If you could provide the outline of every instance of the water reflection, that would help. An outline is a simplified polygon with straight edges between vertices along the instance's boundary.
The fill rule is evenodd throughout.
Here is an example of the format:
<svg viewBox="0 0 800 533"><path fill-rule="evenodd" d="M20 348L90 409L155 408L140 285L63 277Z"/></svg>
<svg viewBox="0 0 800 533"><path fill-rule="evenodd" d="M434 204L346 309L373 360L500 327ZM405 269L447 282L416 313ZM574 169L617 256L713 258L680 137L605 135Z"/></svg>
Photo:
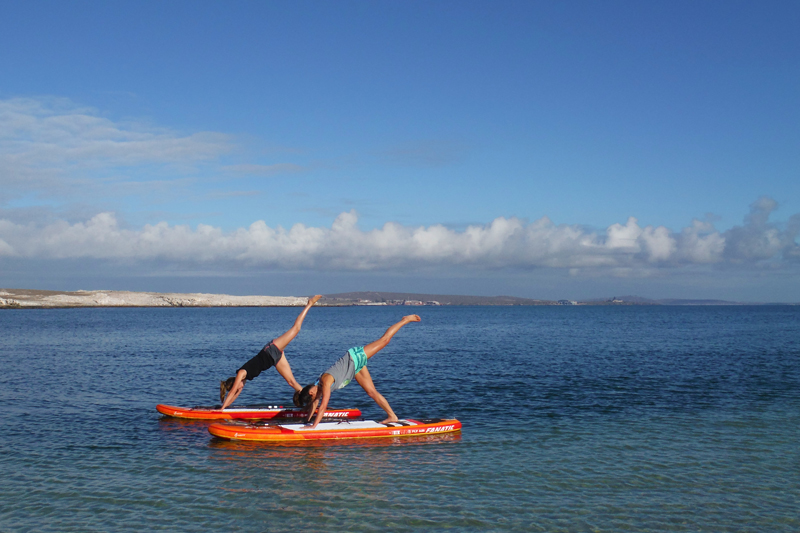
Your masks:
<svg viewBox="0 0 800 533"><path fill-rule="evenodd" d="M170 442L178 444L186 444L190 442L194 442L207 436L210 436L208 432L209 421L181 419L164 416L159 419L159 428L163 436Z"/></svg>
<svg viewBox="0 0 800 533"><path fill-rule="evenodd" d="M212 453L210 458L227 472L247 472L243 475L232 476L219 489L228 491L256 492L264 490L281 498L282 506L305 508L318 505L338 507L338 502L348 501L347 506L361 507L375 500L384 501L395 489L417 485L427 479L435 472L455 472L460 470L461 433L399 437L325 440L275 443L229 440L213 438L208 441L208 448Z"/></svg>

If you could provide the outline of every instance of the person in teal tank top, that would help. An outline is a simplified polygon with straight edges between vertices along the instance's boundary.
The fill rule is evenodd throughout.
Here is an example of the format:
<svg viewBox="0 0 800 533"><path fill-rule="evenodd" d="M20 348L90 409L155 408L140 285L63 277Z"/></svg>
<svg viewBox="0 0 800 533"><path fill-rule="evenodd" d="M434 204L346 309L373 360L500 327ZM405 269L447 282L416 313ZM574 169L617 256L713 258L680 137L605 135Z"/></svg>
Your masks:
<svg viewBox="0 0 800 533"><path fill-rule="evenodd" d="M321 420L329 402L331 392L343 388L354 378L372 399L387 413L388 417L383 423L394 422L398 420L387 401L376 389L367 368L367 361L386 346L395 334L405 325L411 322L418 322L422 319L417 315L407 315L400 321L388 328L381 338L363 347L355 347L350 349L330 367L322 373L316 382L308 385L294 394L294 402L297 407L308 407L308 422L312 419L316 408L317 415L314 421L312 429L316 427Z"/></svg>

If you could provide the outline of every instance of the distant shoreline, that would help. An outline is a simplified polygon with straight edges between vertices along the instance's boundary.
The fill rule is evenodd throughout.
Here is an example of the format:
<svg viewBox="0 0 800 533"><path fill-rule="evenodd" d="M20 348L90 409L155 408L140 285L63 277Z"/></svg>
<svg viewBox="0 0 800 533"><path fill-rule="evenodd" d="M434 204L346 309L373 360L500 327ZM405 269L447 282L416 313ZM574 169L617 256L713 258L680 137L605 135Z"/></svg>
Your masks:
<svg viewBox="0 0 800 533"><path fill-rule="evenodd" d="M192 293L165 293L104 290L84 291L58 291L19 289L0 289L0 308L5 309L109 308L114 307L150 307L154 308L177 307L292 307L305 305L308 296L238 296L222 294ZM746 303L717 300L652 300L634 296L616 297L584 301L564 300L541 300L504 296L492 297L379 292L352 292L325 295L317 305L327 306L450 306L484 305L497 306L567 306L696 305L799 305L790 303Z"/></svg>
<svg viewBox="0 0 800 533"><path fill-rule="evenodd" d="M190 293L168 293L117 291L50 291L15 289L0 289L0 308L21 308L36 309L59 308L73 308L140 307L284 307L305 305L308 297L248 296L236 296L220 294Z"/></svg>

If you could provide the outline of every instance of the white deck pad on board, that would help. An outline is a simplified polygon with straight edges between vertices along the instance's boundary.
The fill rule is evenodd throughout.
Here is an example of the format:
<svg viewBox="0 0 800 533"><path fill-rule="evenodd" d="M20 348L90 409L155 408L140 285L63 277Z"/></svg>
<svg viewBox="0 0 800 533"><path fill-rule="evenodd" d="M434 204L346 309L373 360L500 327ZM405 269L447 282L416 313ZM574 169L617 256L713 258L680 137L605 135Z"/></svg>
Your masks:
<svg viewBox="0 0 800 533"><path fill-rule="evenodd" d="M322 422L313 430L311 425L301 424L283 424L279 426L285 429L295 431L335 431L353 429L375 429L391 427L401 427L405 426L418 425L417 422L406 420L385 424L376 421L368 420L352 421Z"/></svg>

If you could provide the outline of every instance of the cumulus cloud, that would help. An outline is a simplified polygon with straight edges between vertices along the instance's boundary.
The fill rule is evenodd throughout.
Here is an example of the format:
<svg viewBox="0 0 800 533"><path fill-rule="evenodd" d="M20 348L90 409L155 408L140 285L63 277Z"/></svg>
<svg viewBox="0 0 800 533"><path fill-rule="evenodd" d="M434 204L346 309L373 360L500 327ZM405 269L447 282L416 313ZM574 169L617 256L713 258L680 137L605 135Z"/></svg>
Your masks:
<svg viewBox="0 0 800 533"><path fill-rule="evenodd" d="M487 223L456 230L443 225L407 226L389 222L377 229L361 230L355 210L339 214L328 228L297 224L289 228L267 226L262 220L230 232L203 223L195 227L162 223L131 229L122 226L114 213L107 212L87 217L82 209L68 219L37 206L0 210L0 268L4 257L23 261L87 259L138 264L142 262L168 263L180 268L227 271L241 269L371 271L468 268L490 270L564 269L574 275L601 273L617 276L644 276L698 265L708 268L793 268L800 264L800 213L781 225L770 221L778 203L766 196L753 203L742 225L721 232L709 221L694 220L677 232L663 226L642 225L634 216L598 232L579 225L553 224L546 216L532 222L501 217ZM309 171L309 167L283 163L269 165L241 164L220 165L221 158L233 149L229 136L211 132L185 134L139 122L116 122L63 98L19 98L0 101L0 204L13 198L74 193L80 200L78 206L96 203L84 200L89 187L103 187L120 197L141 196L161 197L178 186L189 187L195 178L174 169L193 169L208 164L218 174L260 178ZM430 166L449 164L460 158L464 148L450 143L430 142L402 146L381 155L397 163ZM205 197L252 196L261 192L247 189L207 192ZM156 167L169 167L169 172L153 172ZM19 209L39 209L26 214Z"/></svg>
<svg viewBox="0 0 800 533"><path fill-rule="evenodd" d="M750 213L745 219L745 225L733 228L727 232L726 238L725 257L734 262L747 262L771 259L784 250L790 243L788 234L783 234L775 227L769 223L769 217L778 205L772 198L763 197L751 205Z"/></svg>
<svg viewBox="0 0 800 533"><path fill-rule="evenodd" d="M155 260L190 267L229 269L255 268L281 270L390 271L398 269L474 268L491 270L547 268L568 270L573 274L602 271L619 276L641 275L695 265L715 265L727 267L790 266L798 256L796 238L800 225L800 217L796 214L783 231L768 221L776 203L764 197L753 204L744 224L719 233L712 224L696 220L676 233L663 226L641 226L633 216L623 224L613 224L604 231L593 231L577 225L554 225L546 216L529 224L517 218L498 218L485 225L472 225L460 232L441 225L405 226L391 222L372 230L359 229L356 211L340 213L329 228L297 224L288 229L268 226L263 220L230 232L208 225L170 225L164 222L134 230L121 228L113 213L102 213L80 223L59 222L41 226L17 224L0 219L0 257L56 259L86 258L131 262Z"/></svg>

